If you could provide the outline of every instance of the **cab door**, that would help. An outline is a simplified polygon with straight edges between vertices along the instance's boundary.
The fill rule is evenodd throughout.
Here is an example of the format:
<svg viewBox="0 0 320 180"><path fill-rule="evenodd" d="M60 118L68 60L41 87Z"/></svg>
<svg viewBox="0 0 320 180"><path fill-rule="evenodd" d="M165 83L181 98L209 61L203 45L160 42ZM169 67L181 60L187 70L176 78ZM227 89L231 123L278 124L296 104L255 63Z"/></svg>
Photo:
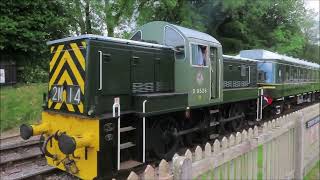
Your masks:
<svg viewBox="0 0 320 180"><path fill-rule="evenodd" d="M214 99L219 98L219 88L220 90L219 75L220 70L219 63L218 53L218 49L219 48L210 46L209 59L210 57L210 69L211 81L210 86L211 96L210 94L211 99Z"/></svg>
<svg viewBox="0 0 320 180"><path fill-rule="evenodd" d="M210 103L210 74L209 53L209 47L207 44L200 42L190 42L190 52L191 64L190 73L192 81L190 88L191 88L191 95L189 95L189 105L194 106L198 105L202 105Z"/></svg>

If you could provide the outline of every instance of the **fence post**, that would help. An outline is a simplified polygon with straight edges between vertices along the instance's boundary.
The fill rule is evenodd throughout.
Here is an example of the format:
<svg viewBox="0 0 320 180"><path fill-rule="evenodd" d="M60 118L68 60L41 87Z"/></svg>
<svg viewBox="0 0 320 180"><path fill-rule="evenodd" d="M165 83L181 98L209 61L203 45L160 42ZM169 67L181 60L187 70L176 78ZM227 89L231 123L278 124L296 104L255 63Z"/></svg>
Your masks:
<svg viewBox="0 0 320 180"><path fill-rule="evenodd" d="M174 180L186 179L190 179L192 176L192 163L191 159L186 157L180 156L178 156L174 161L173 168Z"/></svg>
<svg viewBox="0 0 320 180"><path fill-rule="evenodd" d="M304 123L304 114L300 111L297 113L298 117L296 120L295 132L295 151L296 149L295 158L294 175L294 179L303 179L304 161L304 128L305 130Z"/></svg>
<svg viewBox="0 0 320 180"><path fill-rule="evenodd" d="M131 171L127 179L128 180L139 180L139 177L135 172Z"/></svg>

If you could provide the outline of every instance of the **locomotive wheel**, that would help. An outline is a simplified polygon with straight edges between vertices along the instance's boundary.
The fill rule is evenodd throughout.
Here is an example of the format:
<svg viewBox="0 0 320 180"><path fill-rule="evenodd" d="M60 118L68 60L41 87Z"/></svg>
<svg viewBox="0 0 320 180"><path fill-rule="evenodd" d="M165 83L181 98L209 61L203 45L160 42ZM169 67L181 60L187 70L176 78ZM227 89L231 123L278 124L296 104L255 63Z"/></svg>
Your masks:
<svg viewBox="0 0 320 180"><path fill-rule="evenodd" d="M233 131L236 132L240 131L242 127L243 123L243 118L239 119L237 119L230 122L230 125Z"/></svg>
<svg viewBox="0 0 320 180"><path fill-rule="evenodd" d="M244 120L243 118L239 119L236 119L228 123L229 125L229 126L233 132L237 132L240 131L243 126ZM240 105L235 105L231 107L229 113L229 117L233 117L241 114L241 109Z"/></svg>
<svg viewBox="0 0 320 180"><path fill-rule="evenodd" d="M170 117L165 117L163 118L157 119L153 119L153 121L155 121L152 126L150 134L150 142L152 150L157 157L161 159L165 159L167 160L171 159L179 146L180 138L179 136L174 136L177 131L177 123L174 118Z"/></svg>

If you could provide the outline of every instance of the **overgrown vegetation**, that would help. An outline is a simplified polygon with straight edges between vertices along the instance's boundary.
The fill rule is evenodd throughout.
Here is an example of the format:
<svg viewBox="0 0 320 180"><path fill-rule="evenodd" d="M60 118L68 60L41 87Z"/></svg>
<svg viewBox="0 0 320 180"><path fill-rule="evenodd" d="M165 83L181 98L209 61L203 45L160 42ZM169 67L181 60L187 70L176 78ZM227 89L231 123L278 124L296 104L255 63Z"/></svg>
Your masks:
<svg viewBox="0 0 320 180"><path fill-rule="evenodd" d="M35 84L29 84L23 85L19 84L15 86L9 87L1 87L0 92L1 92L0 103L0 107L1 111L0 116L0 127L1 132L8 129L21 125L23 123L31 123L36 121L40 119L40 116L42 104L42 94L47 91L47 84L41 83L37 83Z"/></svg>
<svg viewBox="0 0 320 180"><path fill-rule="evenodd" d="M320 159L313 168L308 173L303 179L306 180L319 180L320 178Z"/></svg>

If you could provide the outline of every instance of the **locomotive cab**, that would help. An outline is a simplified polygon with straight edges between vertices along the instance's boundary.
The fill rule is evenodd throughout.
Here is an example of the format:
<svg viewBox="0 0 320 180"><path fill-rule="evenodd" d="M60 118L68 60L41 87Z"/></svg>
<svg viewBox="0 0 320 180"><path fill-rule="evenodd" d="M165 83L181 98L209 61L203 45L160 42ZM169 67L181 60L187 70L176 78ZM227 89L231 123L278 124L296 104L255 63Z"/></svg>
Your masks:
<svg viewBox="0 0 320 180"><path fill-rule="evenodd" d="M156 43L171 47L175 50L175 76L174 74L175 82L175 92L188 93L188 106L191 108L207 104L217 104L223 100L223 70L222 47L219 41L207 34L187 28L161 21L155 21L146 24L137 29L131 38L133 40L139 41L156 42Z"/></svg>

